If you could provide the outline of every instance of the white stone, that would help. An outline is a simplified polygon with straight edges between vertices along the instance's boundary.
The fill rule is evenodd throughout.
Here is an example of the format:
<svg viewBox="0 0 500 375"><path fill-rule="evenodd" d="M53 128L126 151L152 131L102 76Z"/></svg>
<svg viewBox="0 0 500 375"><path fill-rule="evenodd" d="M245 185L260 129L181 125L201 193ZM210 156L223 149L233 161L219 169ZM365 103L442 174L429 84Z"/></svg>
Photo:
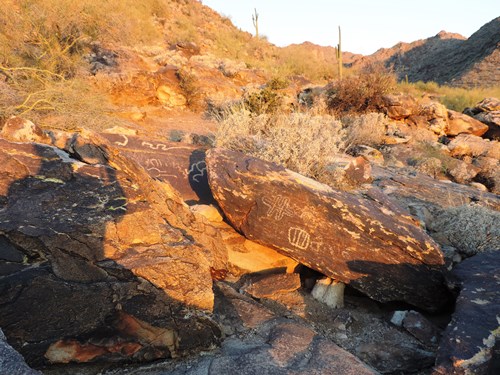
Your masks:
<svg viewBox="0 0 500 375"><path fill-rule="evenodd" d="M317 280L316 284L313 289L311 295L317 300L323 303L332 308L340 308L344 306L344 294L345 284L341 282L325 277L321 279Z"/></svg>

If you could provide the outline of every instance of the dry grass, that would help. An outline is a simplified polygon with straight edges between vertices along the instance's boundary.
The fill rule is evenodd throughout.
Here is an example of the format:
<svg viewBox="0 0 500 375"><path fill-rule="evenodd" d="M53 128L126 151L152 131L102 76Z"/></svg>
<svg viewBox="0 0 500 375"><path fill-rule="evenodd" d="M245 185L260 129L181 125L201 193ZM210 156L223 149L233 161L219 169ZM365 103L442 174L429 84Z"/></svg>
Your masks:
<svg viewBox="0 0 500 375"><path fill-rule="evenodd" d="M259 158L280 164L299 173L326 183L326 168L334 155L338 153L342 146L341 131L341 123L331 115L315 116L308 113L276 114L268 114L254 115L249 111L243 108L238 109L232 108L221 119L216 136L216 146L240 151Z"/></svg>
<svg viewBox="0 0 500 375"><path fill-rule="evenodd" d="M449 109L461 112L468 107L473 107L479 102L485 98L490 97L495 97L500 98L500 87L478 88L471 89L446 86L441 86L434 82L429 82L405 83L403 82L398 84L398 89L403 92L408 93L416 97L428 94L435 97L444 105Z"/></svg>

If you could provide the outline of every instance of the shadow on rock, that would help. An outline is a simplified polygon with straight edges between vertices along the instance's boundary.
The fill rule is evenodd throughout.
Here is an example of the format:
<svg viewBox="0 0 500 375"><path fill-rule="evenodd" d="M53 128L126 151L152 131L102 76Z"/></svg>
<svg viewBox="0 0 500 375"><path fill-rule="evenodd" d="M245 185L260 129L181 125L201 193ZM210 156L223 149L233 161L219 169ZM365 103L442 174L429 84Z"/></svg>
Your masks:
<svg viewBox="0 0 500 375"><path fill-rule="evenodd" d="M63 149L32 143L15 143L0 139L0 275L0 324L10 344L23 354L30 365L38 367L51 363L102 361L146 361L154 359L175 357L200 348L209 348L218 342L220 330L205 313L213 308L213 296L209 262L201 247L169 221L175 202L149 179L146 173L106 146L104 141L97 137L98 142L79 139L79 147L73 138Z"/></svg>

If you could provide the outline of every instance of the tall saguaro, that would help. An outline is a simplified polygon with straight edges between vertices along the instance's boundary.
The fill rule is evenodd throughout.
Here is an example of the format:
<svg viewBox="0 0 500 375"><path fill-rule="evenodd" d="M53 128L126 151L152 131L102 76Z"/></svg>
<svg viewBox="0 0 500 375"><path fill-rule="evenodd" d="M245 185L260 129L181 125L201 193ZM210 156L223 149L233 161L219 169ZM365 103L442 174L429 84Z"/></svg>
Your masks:
<svg viewBox="0 0 500 375"><path fill-rule="evenodd" d="M342 72L343 67L342 58L342 54L341 35L341 29L339 25L338 29L339 35L339 41L336 48L336 54L338 66L338 76L340 80L342 79L342 75L343 71Z"/></svg>
<svg viewBox="0 0 500 375"><path fill-rule="evenodd" d="M254 27L255 27L255 36L258 40L259 36L258 21L258 19L259 15L256 10L256 8L254 8L254 14L252 15L252 19Z"/></svg>

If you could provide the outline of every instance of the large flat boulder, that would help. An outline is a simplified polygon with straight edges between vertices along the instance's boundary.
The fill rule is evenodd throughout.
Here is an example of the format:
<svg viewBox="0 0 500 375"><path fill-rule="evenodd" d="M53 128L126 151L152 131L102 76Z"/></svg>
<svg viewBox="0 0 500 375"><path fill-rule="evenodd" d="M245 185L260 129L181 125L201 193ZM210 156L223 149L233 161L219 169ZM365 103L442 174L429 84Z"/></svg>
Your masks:
<svg viewBox="0 0 500 375"><path fill-rule="evenodd" d="M223 249L212 243L220 240L216 231L202 218L193 214L171 186L153 179L141 168L95 134L88 138L76 135L67 138L66 150L42 144L10 142L0 138L0 324L11 344L25 356L28 363L37 366L46 363L84 362L101 360L112 361L140 361L173 357L189 352L210 347L218 342L220 331L208 316L213 307L212 272L225 264Z"/></svg>
<svg viewBox="0 0 500 375"><path fill-rule="evenodd" d="M209 183L215 198L233 226L251 240L267 245L328 276L349 284L379 301L404 301L428 310L437 310L448 301L448 292L443 282L443 257L438 247L411 216L396 206L384 195L374 190L365 197L345 192L337 191L274 164L250 157L238 152L219 149L212 149L207 154Z"/></svg>

